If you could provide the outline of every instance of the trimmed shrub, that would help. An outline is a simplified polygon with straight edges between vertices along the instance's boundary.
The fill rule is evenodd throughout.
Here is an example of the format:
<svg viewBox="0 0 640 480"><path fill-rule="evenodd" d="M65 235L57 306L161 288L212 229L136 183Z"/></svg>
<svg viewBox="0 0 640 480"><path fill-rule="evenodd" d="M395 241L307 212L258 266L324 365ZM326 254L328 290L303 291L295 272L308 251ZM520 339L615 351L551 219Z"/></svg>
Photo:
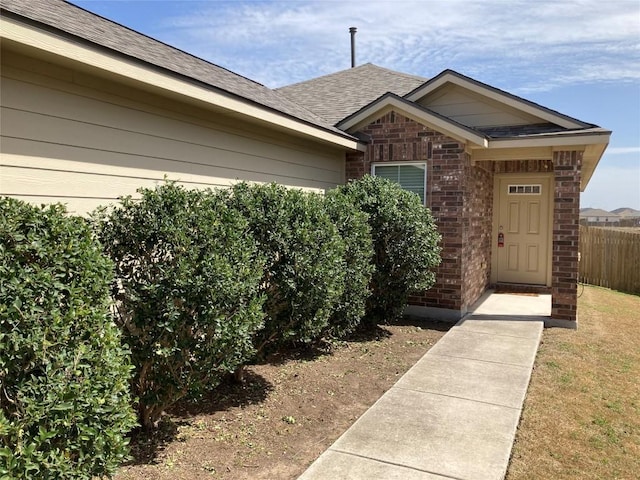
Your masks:
<svg viewBox="0 0 640 480"><path fill-rule="evenodd" d="M110 475L127 456L128 442L124 435L136 425L128 391L131 368L127 350L121 346L120 333L109 314L109 285L113 277L112 263L103 255L85 219L68 216L62 204L39 208L14 199L2 198L0 202L0 478L74 479Z"/></svg>
<svg viewBox="0 0 640 480"><path fill-rule="evenodd" d="M374 324L393 320L401 315L411 293L423 291L431 287L435 282L435 274L433 270L440 262L440 237L429 209L423 206L418 196L403 189L397 184L383 178L368 175L360 179L336 188L368 215L374 244L375 255L374 260L376 268L370 285L371 295L367 301L366 314L367 321Z"/></svg>
<svg viewBox="0 0 640 480"><path fill-rule="evenodd" d="M372 237L367 215L352 203L349 197L340 191L335 189L326 193L324 199L325 207L331 219L336 226L345 244L344 258L345 266L345 287L325 330L325 335L334 338L342 338L355 330L360 323L365 314L365 305L370 293L369 286L375 267L373 261L374 253Z"/></svg>
<svg viewBox="0 0 640 480"><path fill-rule="evenodd" d="M138 414L141 424L148 429L153 427L164 410L185 396L196 396L217 386L226 374L232 372L254 354L251 338L263 324L262 298L259 288L264 262L248 229L247 221L236 210L229 208L219 192L188 190L169 182L154 189L140 189L141 199L137 202L128 197L107 216L104 211L97 215L97 229L107 252L115 264L117 281L113 289L117 322L123 331L123 337L130 346L135 367L132 390L138 397Z"/></svg>
<svg viewBox="0 0 640 480"><path fill-rule="evenodd" d="M229 202L247 218L251 231L266 259L266 264L262 280L262 288L267 297L264 307L266 316L264 329L257 333L254 342L258 354L263 356L276 350L285 344L310 342L319 338L344 289L344 243L323 207L322 199L319 195L286 188L277 184L253 185L238 182L228 193Z"/></svg>

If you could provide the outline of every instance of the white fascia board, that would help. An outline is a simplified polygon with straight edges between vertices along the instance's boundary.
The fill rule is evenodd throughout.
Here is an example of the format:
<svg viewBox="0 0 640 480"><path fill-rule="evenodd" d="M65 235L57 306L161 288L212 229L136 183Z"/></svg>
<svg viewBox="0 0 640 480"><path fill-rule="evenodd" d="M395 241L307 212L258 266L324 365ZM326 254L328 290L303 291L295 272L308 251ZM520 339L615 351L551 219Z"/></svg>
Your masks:
<svg viewBox="0 0 640 480"><path fill-rule="evenodd" d="M71 60L157 88L192 99L260 121L268 123L325 142L353 150L362 150L362 146L358 142L330 132L260 106L251 104L233 97L175 77L131 60L125 59L102 50L94 49L51 33L29 27L13 19L0 17L0 37Z"/></svg>
<svg viewBox="0 0 640 480"><path fill-rule="evenodd" d="M469 90L482 96L486 97L537 117L541 119L569 129L584 128L585 124L572 121L564 117L527 103L474 83L450 73L448 73L422 88L418 89L406 98L411 101L417 101L431 92L448 83L454 84Z"/></svg>
<svg viewBox="0 0 640 480"><path fill-rule="evenodd" d="M488 148L503 148L526 147L545 147L543 146L558 147L580 145L607 144L610 139L610 132L602 132L604 133L576 134L565 134L567 133L537 137L496 139L489 140Z"/></svg>
<svg viewBox="0 0 640 480"><path fill-rule="evenodd" d="M344 122L340 122L340 128L348 131L356 128L365 125L374 118L378 118L392 110L405 115L420 123L428 125L436 131L449 134L456 138L465 140L482 147L487 147L488 145L486 137L472 132L453 123L425 111L421 108L400 100L390 96L364 109Z"/></svg>

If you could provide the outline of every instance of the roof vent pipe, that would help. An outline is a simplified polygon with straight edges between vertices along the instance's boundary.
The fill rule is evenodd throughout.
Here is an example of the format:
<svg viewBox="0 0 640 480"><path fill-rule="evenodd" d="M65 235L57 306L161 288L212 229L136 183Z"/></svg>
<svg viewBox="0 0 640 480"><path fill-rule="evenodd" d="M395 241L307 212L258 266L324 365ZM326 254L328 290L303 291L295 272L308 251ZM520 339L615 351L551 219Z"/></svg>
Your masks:
<svg viewBox="0 0 640 480"><path fill-rule="evenodd" d="M350 27L349 30L351 38L351 68L355 68L355 36L357 29L356 27Z"/></svg>

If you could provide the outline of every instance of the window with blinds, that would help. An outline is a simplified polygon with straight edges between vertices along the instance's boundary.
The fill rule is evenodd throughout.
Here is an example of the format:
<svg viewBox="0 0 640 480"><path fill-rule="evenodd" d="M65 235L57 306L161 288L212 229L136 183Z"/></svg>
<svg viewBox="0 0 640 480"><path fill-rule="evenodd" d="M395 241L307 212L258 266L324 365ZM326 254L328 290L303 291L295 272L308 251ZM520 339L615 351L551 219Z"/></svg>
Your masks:
<svg viewBox="0 0 640 480"><path fill-rule="evenodd" d="M385 178L397 183L404 189L417 194L420 198L423 204L425 204L426 194L426 163L403 163L401 164L374 164L372 168L372 175Z"/></svg>

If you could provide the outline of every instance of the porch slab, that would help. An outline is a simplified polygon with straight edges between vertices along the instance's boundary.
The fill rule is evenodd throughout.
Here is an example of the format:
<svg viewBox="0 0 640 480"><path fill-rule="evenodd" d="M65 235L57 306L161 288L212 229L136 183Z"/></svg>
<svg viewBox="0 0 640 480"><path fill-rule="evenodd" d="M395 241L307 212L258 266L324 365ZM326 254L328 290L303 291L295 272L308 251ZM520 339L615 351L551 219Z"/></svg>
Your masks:
<svg viewBox="0 0 640 480"><path fill-rule="evenodd" d="M545 294L495 293L488 290L471 308L472 315L493 315L513 317L547 317L551 315L552 300L551 295Z"/></svg>

